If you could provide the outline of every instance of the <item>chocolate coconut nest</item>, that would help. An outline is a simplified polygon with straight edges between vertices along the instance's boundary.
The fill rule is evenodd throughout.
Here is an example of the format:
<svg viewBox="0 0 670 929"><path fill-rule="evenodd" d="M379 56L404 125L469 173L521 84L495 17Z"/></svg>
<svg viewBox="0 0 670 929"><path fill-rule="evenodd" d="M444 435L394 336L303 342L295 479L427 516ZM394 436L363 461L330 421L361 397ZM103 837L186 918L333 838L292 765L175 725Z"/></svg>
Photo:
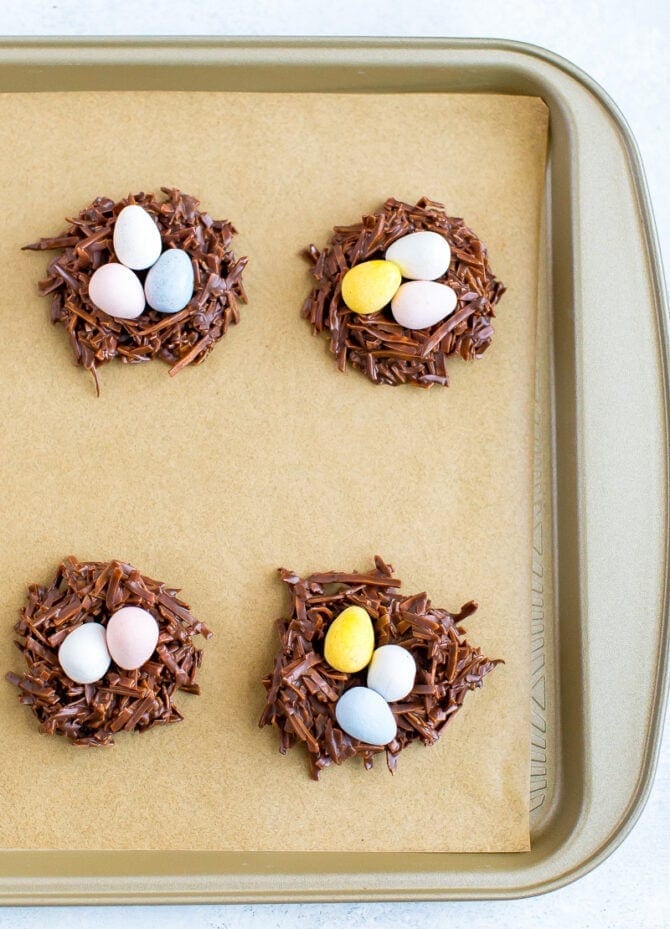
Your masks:
<svg viewBox="0 0 670 929"><path fill-rule="evenodd" d="M72 220L69 228L57 236L44 238L23 248L33 250L64 250L48 264L46 278L39 283L40 295L52 295L51 321L66 326L76 363L92 371L99 395L99 386L96 367L117 357L126 363L139 363L158 357L171 365L169 375L175 375L188 365L201 363L232 324L239 322L239 302L247 302L241 276L248 258L236 258L230 246L236 231L229 221L215 220L198 209L199 200L174 188L162 187L163 200L150 193L138 193L116 202L106 197L98 197ZM137 204L153 217L160 231L164 249L176 246L191 255L194 271L194 294L188 305L178 313L166 315L147 307L137 319L119 319L108 315L93 304L88 295L88 283L94 271L116 258L112 242L115 219L128 204Z"/></svg>
<svg viewBox="0 0 670 929"><path fill-rule="evenodd" d="M314 333L328 332L330 350L336 357L339 370L344 371L348 363L364 373L375 383L394 385L409 383L426 388L436 384L449 387L447 356L458 355L467 361L479 358L489 346L494 332L491 321L495 315L494 308L506 289L492 274L484 244L460 219L448 216L443 204L422 197L414 206L390 197L378 212L363 217L361 222L350 226L336 226L329 246L320 251L313 243L305 252L314 264L312 272L317 283L303 305L301 315L310 322ZM387 248L398 239L411 233L424 230L438 233L446 238L451 248L451 262L447 273L436 280L450 286L457 295L457 307L449 317L425 329L411 331L395 321L387 307L377 313L364 316L349 311L341 296L341 282L347 271L361 262L383 258Z"/></svg>
<svg viewBox="0 0 670 929"><path fill-rule="evenodd" d="M306 744L311 778L318 780L322 769L332 764L340 764L352 756L361 756L366 770L372 768L374 755L385 752L389 772L396 772L398 754L415 740L431 746L462 704L467 692L482 686L484 677L501 661L489 659L464 639L465 631L460 624L478 608L473 600L465 604L457 614L433 607L426 593L404 596L398 592L402 582L393 576L393 567L376 556L374 569L366 574L333 572L319 573L303 578L288 570L280 569L280 575L290 592L290 615L277 621L280 643L273 669L262 681L267 693L266 705L258 726L275 725L279 731L279 751L284 754L297 743ZM370 616L375 630L375 647L392 643L409 649L418 668L413 689L405 699L390 704L398 726L397 738L386 746L372 746L348 736L337 724L334 705L345 690L366 684L366 669L351 675L332 669L323 658L323 644L329 625L347 606L362 606Z"/></svg>
<svg viewBox="0 0 670 929"><path fill-rule="evenodd" d="M30 707L37 718L41 733L63 735L77 746L112 746L115 733L133 730L143 732L159 724L178 722L183 718L172 700L175 690L196 694L201 692L195 679L203 655L192 643L192 637L199 634L208 639L213 633L193 617L187 604L176 597L177 591L147 577L130 565L120 562L79 562L71 555L60 565L52 582L47 587L34 584L29 587L28 602L21 610L21 618L14 628L20 637L16 644L25 657L27 669L23 674L8 673L5 678L20 689L19 701ZM159 638L155 653L138 670L124 671L113 663L102 679L92 684L77 684L65 675L58 661L57 649L71 631L83 623L94 621L106 626L109 616L124 606L138 606L148 611L159 625Z"/></svg>

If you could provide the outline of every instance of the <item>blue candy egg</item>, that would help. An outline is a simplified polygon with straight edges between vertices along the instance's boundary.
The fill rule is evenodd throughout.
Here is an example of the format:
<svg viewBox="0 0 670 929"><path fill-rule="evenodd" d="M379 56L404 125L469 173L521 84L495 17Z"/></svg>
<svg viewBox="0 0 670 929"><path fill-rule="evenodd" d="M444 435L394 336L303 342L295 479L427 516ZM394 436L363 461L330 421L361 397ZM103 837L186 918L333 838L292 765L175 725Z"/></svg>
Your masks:
<svg viewBox="0 0 670 929"><path fill-rule="evenodd" d="M194 291L194 275L191 259L187 252L180 249L168 249L162 254L148 272L144 287L146 300L150 307L162 313L176 313L183 309L190 301Z"/></svg>

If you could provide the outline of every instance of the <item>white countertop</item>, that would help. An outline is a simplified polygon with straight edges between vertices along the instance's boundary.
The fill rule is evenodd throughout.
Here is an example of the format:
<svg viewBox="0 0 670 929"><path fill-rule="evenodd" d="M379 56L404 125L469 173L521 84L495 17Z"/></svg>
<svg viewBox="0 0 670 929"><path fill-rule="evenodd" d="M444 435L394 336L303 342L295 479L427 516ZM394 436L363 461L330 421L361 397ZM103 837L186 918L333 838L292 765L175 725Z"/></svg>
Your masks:
<svg viewBox="0 0 670 929"><path fill-rule="evenodd" d="M319 0L254 0L248 3L225 0L143 0L142 4L128 0L1 0L0 35L284 35L485 36L516 39L543 46L575 62L602 84L622 110L638 141L647 174L666 266L670 268L670 110L667 103L670 84L670 5L662 0L641 0L633 5L617 0L601 4L579 0L552 2L473 0L343 0L329 4ZM19 908L0 911L0 927L23 929L142 927L146 929L168 929L190 925L212 929L245 929L252 926L360 929L364 927L475 926L479 929L541 926L545 929L667 929L670 925L670 727L666 726L655 783L649 801L632 833L604 864L574 884L551 894L526 900L506 902L162 907Z"/></svg>

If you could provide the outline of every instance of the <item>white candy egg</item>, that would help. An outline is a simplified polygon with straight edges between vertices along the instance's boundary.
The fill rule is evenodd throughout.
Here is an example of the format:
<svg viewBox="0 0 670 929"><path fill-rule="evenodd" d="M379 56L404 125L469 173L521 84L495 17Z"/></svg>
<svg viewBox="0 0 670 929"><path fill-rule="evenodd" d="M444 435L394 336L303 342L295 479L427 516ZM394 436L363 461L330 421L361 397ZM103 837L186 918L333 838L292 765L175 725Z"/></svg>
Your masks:
<svg viewBox="0 0 670 929"><path fill-rule="evenodd" d="M107 626L107 646L114 662L120 667L126 670L133 670L138 668L150 658L156 647L159 635L159 627L153 616L141 607L128 606L120 609L110 617Z"/></svg>
<svg viewBox="0 0 670 929"><path fill-rule="evenodd" d="M366 687L354 687L344 692L336 704L335 713L338 724L350 736L371 745L386 745L395 738L397 731L395 718L388 704L380 694Z"/></svg>
<svg viewBox="0 0 670 929"><path fill-rule="evenodd" d="M92 622L77 626L62 642L58 651L58 660L62 669L69 678L77 683L84 684L92 683L102 678L108 669L111 660L106 641L106 629L100 624Z"/></svg>
<svg viewBox="0 0 670 929"><path fill-rule="evenodd" d="M162 250L162 241L160 231L150 214L140 206L136 204L130 204L122 209L115 222L113 236L113 247L118 261L127 267L136 270L141 270L151 267L158 259Z"/></svg>
<svg viewBox="0 0 670 929"><path fill-rule="evenodd" d="M145 307L145 299L143 287L138 277L133 271L121 264L115 263L108 263L98 268L91 277L89 283L89 296L91 300L98 308L111 316L122 319L134 319L140 316Z"/></svg>
<svg viewBox="0 0 670 929"><path fill-rule="evenodd" d="M391 311L394 318L400 325L408 329L415 330L427 328L444 319L455 310L457 303L457 296L454 290L447 285L433 281L417 280L412 280L401 285L391 302Z"/></svg>
<svg viewBox="0 0 670 929"><path fill-rule="evenodd" d="M402 237L394 242L387 250L385 254L386 260L394 262L399 268L403 277L413 280L432 281L444 275L450 265L451 253L450 247L443 235L430 231L419 231Z"/></svg>
<svg viewBox="0 0 670 929"><path fill-rule="evenodd" d="M413 688L416 674L416 662L408 650L398 645L389 644L380 647L375 650L368 668L367 679L367 686L378 693L388 702L397 701L407 696Z"/></svg>

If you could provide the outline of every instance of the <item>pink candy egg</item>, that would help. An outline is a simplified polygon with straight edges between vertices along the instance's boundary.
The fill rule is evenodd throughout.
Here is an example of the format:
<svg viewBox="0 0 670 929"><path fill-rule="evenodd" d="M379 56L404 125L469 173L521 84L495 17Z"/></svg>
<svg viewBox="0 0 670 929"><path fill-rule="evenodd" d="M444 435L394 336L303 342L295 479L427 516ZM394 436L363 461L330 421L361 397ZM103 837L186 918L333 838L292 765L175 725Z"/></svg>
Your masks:
<svg viewBox="0 0 670 929"><path fill-rule="evenodd" d="M124 670L133 670L139 668L151 657L157 645L159 634L159 627L153 616L145 610L135 606L128 606L120 609L110 617L106 629L107 648L114 662Z"/></svg>
<svg viewBox="0 0 670 929"><path fill-rule="evenodd" d="M143 287L138 276L131 270L123 265L115 262L110 262L99 267L90 278L88 289L90 300L101 310L111 316L121 319L135 319L141 315L145 308L145 297Z"/></svg>

